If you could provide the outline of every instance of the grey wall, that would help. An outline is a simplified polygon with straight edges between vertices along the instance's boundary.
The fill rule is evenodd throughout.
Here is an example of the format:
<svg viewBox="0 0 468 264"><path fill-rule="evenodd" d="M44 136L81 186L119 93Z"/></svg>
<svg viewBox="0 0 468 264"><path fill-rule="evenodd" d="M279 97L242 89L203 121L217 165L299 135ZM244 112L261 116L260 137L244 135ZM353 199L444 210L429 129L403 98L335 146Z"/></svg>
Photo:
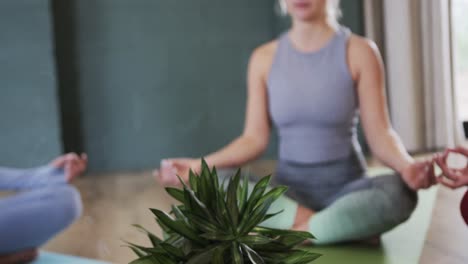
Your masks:
<svg viewBox="0 0 468 264"><path fill-rule="evenodd" d="M274 37L278 32L280 20L275 14L271 0L199 0L195 1L157 0L4 0L0 2L0 164L14 166L31 166L47 161L62 151L62 141L67 151L87 151L91 158L91 171L144 169L156 166L161 158L181 155L198 156L221 147L241 132L244 118L245 94L245 73L249 55L254 47ZM344 1L345 21L358 33L362 32L362 8L360 0ZM274 157L277 142L273 139L267 157ZM57 69L59 89L56 89L55 67Z"/></svg>
<svg viewBox="0 0 468 264"><path fill-rule="evenodd" d="M130 170L156 167L161 158L177 156L199 156L215 150L224 145L242 132L245 102L245 75L248 59L253 48L275 37L283 22L275 14L272 0L199 0L195 1L153 0L75 0L65 1L55 0L53 7L56 24L57 58L59 69L63 127L66 150L85 151L90 155L90 166L92 171ZM360 0L344 1L345 23L358 33L362 33L362 6ZM276 141L274 137L266 157L275 157Z"/></svg>
<svg viewBox="0 0 468 264"><path fill-rule="evenodd" d="M49 0L1 0L0 5L0 165L26 167L40 164L50 159L61 152L61 140L59 130L59 123L53 54L53 47L49 6Z"/></svg>
<svg viewBox="0 0 468 264"><path fill-rule="evenodd" d="M76 42L73 53L62 52L62 57L76 57L75 71L62 72L66 79L61 85L63 94L67 94L67 84L79 83L72 95L62 100L68 104L78 106L77 110L64 109L64 114L71 120L80 119L80 135L70 136L75 142L66 144L72 148L80 148L88 152L91 158L90 167L94 171L125 170L156 167L161 158L181 155L198 156L217 149L242 132L245 100L245 70L250 53L254 47L272 38L274 17L271 0L218 0L181 1L167 0L81 0L73 2L73 21L67 23L72 25ZM60 15L67 5L56 3L56 14ZM73 132L72 124L68 124L69 131Z"/></svg>
<svg viewBox="0 0 468 264"><path fill-rule="evenodd" d="M341 19L341 23L347 26L355 33L359 35L364 36L365 32L364 25L364 17L363 0L341 0L341 6L343 13L343 15Z"/></svg>

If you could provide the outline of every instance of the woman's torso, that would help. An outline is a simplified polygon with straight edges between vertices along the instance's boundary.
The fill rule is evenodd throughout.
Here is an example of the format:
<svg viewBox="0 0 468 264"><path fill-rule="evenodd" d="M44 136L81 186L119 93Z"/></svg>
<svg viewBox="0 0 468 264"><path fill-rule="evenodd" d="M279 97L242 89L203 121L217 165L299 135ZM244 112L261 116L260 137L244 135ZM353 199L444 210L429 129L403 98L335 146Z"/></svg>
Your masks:
<svg viewBox="0 0 468 264"><path fill-rule="evenodd" d="M268 105L270 117L279 134L279 161L289 161L299 163L314 164L349 158L353 151L361 153L357 140L356 129L358 114L358 103L355 85L348 66L347 57L347 44L350 34L348 28L340 27L324 47L315 52L304 53L294 48L286 32L278 38L276 50L267 80Z"/></svg>

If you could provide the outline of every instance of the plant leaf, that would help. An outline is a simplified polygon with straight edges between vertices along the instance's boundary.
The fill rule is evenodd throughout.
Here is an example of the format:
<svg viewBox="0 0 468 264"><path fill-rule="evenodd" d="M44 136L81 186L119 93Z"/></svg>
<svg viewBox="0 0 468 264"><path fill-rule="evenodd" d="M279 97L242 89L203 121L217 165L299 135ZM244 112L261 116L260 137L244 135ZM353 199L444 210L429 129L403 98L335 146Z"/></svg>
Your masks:
<svg viewBox="0 0 468 264"><path fill-rule="evenodd" d="M286 264L307 264L313 261L322 256L323 255L303 250L296 250L291 252L288 256L282 259L282 262Z"/></svg>
<svg viewBox="0 0 468 264"><path fill-rule="evenodd" d="M246 215L249 215L254 208L257 204L257 203L261 198L267 187L270 181L271 177L272 176L267 176L263 178L254 186L254 188L247 201L246 207L242 213L242 218L245 219L247 218Z"/></svg>
<svg viewBox="0 0 468 264"><path fill-rule="evenodd" d="M209 248L207 248L197 254L194 255L190 257L186 264L210 264L212 259L212 257L217 248L222 246L224 245L220 245Z"/></svg>
<svg viewBox="0 0 468 264"><path fill-rule="evenodd" d="M195 191L196 193L198 189L198 177L190 168L189 175L189 181L191 189Z"/></svg>
<svg viewBox="0 0 468 264"><path fill-rule="evenodd" d="M152 248L140 246L126 241L123 241L128 245L124 245L131 248L139 249L138 250L147 254L147 255L156 254L164 254L165 252L160 246Z"/></svg>
<svg viewBox="0 0 468 264"><path fill-rule="evenodd" d="M131 245L127 245L125 246L129 248L140 258L141 258L148 255L147 253L141 250L137 247Z"/></svg>
<svg viewBox="0 0 468 264"><path fill-rule="evenodd" d="M224 256L226 248L227 249L226 245L225 247L216 247L213 253L212 258L212 263L215 264L220 264L225 263Z"/></svg>
<svg viewBox="0 0 468 264"><path fill-rule="evenodd" d="M170 216L163 212L157 209L151 209L151 210L155 215L158 219L160 221L168 228L174 232L179 234L193 241L204 244L206 242L205 241L201 239L198 235L195 230L194 230L184 222L180 220L173 220Z"/></svg>
<svg viewBox="0 0 468 264"><path fill-rule="evenodd" d="M252 249L246 245L245 244L241 244L241 246L244 252L246 252L247 255L249 259L252 263L253 264L263 264L265 263L262 257L256 252Z"/></svg>
<svg viewBox="0 0 468 264"><path fill-rule="evenodd" d="M183 187L184 188L189 189L189 188L183 179L178 175L176 175L180 182Z"/></svg>
<svg viewBox="0 0 468 264"><path fill-rule="evenodd" d="M267 254L278 253L286 253L286 254L292 249L286 247L282 244L278 242L274 241L273 242L265 244L251 245L253 249L257 251L257 252L261 252L261 256L266 260L267 256ZM278 258L273 258L276 259Z"/></svg>
<svg viewBox="0 0 468 264"><path fill-rule="evenodd" d="M236 238L234 235L221 233L206 233L199 236L209 240L222 241L231 241L235 239Z"/></svg>
<svg viewBox="0 0 468 264"><path fill-rule="evenodd" d="M150 256L152 255L148 256L142 257L131 262L129 263L132 264L160 264L160 262L155 259L154 256Z"/></svg>
<svg viewBox="0 0 468 264"><path fill-rule="evenodd" d="M140 225L134 224L133 226L139 230L141 232L147 235L153 246L156 246L162 242L162 240L152 233Z"/></svg>
<svg viewBox="0 0 468 264"><path fill-rule="evenodd" d="M219 179L217 173L217 171L215 167L214 166L211 172L211 176L213 183L213 188L214 186L213 190L215 190L219 188Z"/></svg>
<svg viewBox="0 0 468 264"><path fill-rule="evenodd" d="M288 187L284 186L279 186L274 188L267 193L261 198L260 199L255 206L258 206L263 203L267 200L271 198L274 202L288 190Z"/></svg>
<svg viewBox="0 0 468 264"><path fill-rule="evenodd" d="M240 243L241 243L249 245L260 245L269 243L273 241L275 241L274 240L268 237L261 235L257 234L255 235L247 235L236 240Z"/></svg>
<svg viewBox="0 0 468 264"><path fill-rule="evenodd" d="M172 205L172 212L177 220L181 220L185 222L186 224L190 224L188 222L188 219L186 217L179 208L180 207L178 207L174 205Z"/></svg>
<svg viewBox="0 0 468 264"><path fill-rule="evenodd" d="M290 235L286 235L288 236L280 236L276 241L280 243L289 248L292 248L303 243L303 242L307 240L302 237L298 236Z"/></svg>
<svg viewBox="0 0 468 264"><path fill-rule="evenodd" d="M185 237L181 236L178 234L174 233L168 238L164 241L166 243L172 245L176 247L181 247L183 245L184 241L188 241L187 240Z"/></svg>
<svg viewBox="0 0 468 264"><path fill-rule="evenodd" d="M204 233L212 232L216 232L220 229L217 226L202 218L196 215L194 215L190 213L188 213L188 217L190 222L194 225L195 228L203 232Z"/></svg>
<svg viewBox="0 0 468 264"><path fill-rule="evenodd" d="M185 238L182 242L180 247L182 251L183 251L186 256L190 255L190 254L194 248L191 242L192 241L190 241L186 239Z"/></svg>
<svg viewBox="0 0 468 264"><path fill-rule="evenodd" d="M243 264L243 257L241 249L238 244L237 242L233 242L231 248L232 259L232 263L237 264Z"/></svg>
<svg viewBox="0 0 468 264"><path fill-rule="evenodd" d="M156 217L156 221L161 228L163 232L163 240L167 239L170 236L174 234L174 232L162 222L158 219Z"/></svg>
<svg viewBox="0 0 468 264"><path fill-rule="evenodd" d="M219 226L226 227L226 229L228 229L232 231L232 228L228 228L228 227L233 225L232 222L229 212L227 208L226 201L223 199L217 199L215 202L215 218L219 225Z"/></svg>
<svg viewBox="0 0 468 264"><path fill-rule="evenodd" d="M201 201L198 198L193 191L188 189L184 189L185 196L188 201L190 202L191 210L195 215L202 217L207 217L207 220L214 224L216 221L209 209L208 210L206 205Z"/></svg>
<svg viewBox="0 0 468 264"><path fill-rule="evenodd" d="M277 229L265 227L261 227L260 226L253 228L253 230L251 231L258 233L266 235L280 236L285 235L291 235L298 236L302 237L306 239L315 239L315 238L311 233L302 231L288 230Z"/></svg>
<svg viewBox="0 0 468 264"><path fill-rule="evenodd" d="M179 260L185 260L185 255L181 249L175 247L170 244L166 243L161 243L160 246L168 253L172 256L176 257Z"/></svg>
<svg viewBox="0 0 468 264"><path fill-rule="evenodd" d="M248 195L248 191L249 187L248 182L248 177L246 174L243 179L243 184L241 188L240 187L239 202L239 211L242 212L244 211L244 207L247 201Z"/></svg>
<svg viewBox="0 0 468 264"><path fill-rule="evenodd" d="M165 188L166 192L172 197L178 201L182 203L186 202L185 201L184 197L183 192L182 190L170 187L166 187L168 188Z"/></svg>
<svg viewBox="0 0 468 264"><path fill-rule="evenodd" d="M159 255L153 255L154 259L158 261L158 262L155 263L166 264L178 264L178 262L165 255L161 254L157 254Z"/></svg>
<svg viewBox="0 0 468 264"><path fill-rule="evenodd" d="M213 202L214 199L210 199L212 198L210 194L214 190L210 174L210 170L205 160L203 158L202 160L202 168L201 173L199 178L200 182L199 194L199 198L203 203L211 205L210 202Z"/></svg>
<svg viewBox="0 0 468 264"><path fill-rule="evenodd" d="M237 203L237 192L239 187L240 177L240 170L238 170L238 171L234 178L231 179L228 186L227 196L226 201L226 205L229 212L230 218L231 216L232 223L231 227L234 232L236 232L238 224L239 213L239 209Z"/></svg>
<svg viewBox="0 0 468 264"><path fill-rule="evenodd" d="M280 214L284 212L284 210L281 210L281 211L274 213L270 214L266 214L262 221L260 222L264 222L269 219L276 216L276 215Z"/></svg>
<svg viewBox="0 0 468 264"><path fill-rule="evenodd" d="M248 233L256 226L263 221L270 206L273 202L273 198L270 198L267 200L262 204L258 206L254 210L250 215L249 218L244 221L243 222L240 226L240 234L244 234Z"/></svg>
<svg viewBox="0 0 468 264"><path fill-rule="evenodd" d="M318 257L318 254L299 249L298 245L308 239L314 239L313 235L307 232L274 229L257 226L262 222L283 212L268 213L270 206L286 191L286 187L282 186L270 189L268 185L272 176L264 177L254 186L249 196L250 183L247 176L242 177L239 169L233 177L225 177L221 186L215 166L211 171L205 160L202 160L200 176L190 170L188 183L183 182L178 175L183 186L181 190L173 188L166 189L169 194L182 204L172 206L171 215L156 209L151 209L163 231L163 241L142 227L134 225L149 237L154 247L144 247L128 243L128 247L139 257L133 264L222 264L226 263L237 264L249 263L258 264L302 264L309 263ZM226 187L225 180L229 180Z"/></svg>

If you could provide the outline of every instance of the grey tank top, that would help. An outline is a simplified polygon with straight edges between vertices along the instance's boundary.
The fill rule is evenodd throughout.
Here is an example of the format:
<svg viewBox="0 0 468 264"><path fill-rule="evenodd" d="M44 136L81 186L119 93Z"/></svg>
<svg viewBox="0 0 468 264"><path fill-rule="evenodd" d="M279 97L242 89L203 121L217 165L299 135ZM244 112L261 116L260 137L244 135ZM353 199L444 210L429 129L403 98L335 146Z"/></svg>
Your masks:
<svg viewBox="0 0 468 264"><path fill-rule="evenodd" d="M315 52L304 53L294 48L286 32L279 37L277 51L267 81L270 116L279 134L279 160L303 163L319 163L343 159L349 157L352 151L361 151L357 140L356 131L358 116L358 103L355 85L347 64L347 42L351 34L348 28L340 27L330 41L322 48Z"/></svg>

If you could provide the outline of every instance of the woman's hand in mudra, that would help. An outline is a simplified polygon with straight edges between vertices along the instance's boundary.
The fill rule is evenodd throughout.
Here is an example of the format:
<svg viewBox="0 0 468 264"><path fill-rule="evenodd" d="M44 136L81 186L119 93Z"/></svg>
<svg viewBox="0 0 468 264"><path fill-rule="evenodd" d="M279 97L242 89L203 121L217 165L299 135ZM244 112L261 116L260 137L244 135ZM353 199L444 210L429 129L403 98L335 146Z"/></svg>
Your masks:
<svg viewBox="0 0 468 264"><path fill-rule="evenodd" d="M153 173L158 183L164 186L180 186L181 184L179 178L176 176L179 176L184 182L188 182L190 168L195 172L199 172L200 163L198 159L180 158L176 159L166 159L161 161L161 165L159 170L155 170Z"/></svg>
<svg viewBox="0 0 468 264"><path fill-rule="evenodd" d="M60 168L64 170L65 175L67 182L71 182L75 178L80 175L84 173L87 168L88 160L87 154L83 153L79 155L75 153L69 153L58 157L50 162L51 167Z"/></svg>
<svg viewBox="0 0 468 264"><path fill-rule="evenodd" d="M468 161L464 167L458 168L452 168L447 164L447 160L450 153L455 153L460 154L468 158L468 149L460 147L457 148L447 150L442 154L436 154L434 158L435 161L442 171L442 174L438 178L438 182L452 189L460 188L461 187L468 186Z"/></svg>
<svg viewBox="0 0 468 264"><path fill-rule="evenodd" d="M435 177L434 162L431 160L427 161L418 161L411 164L404 169L401 174L402 174L403 179L410 189L416 191L422 189L427 189L436 184L437 184L437 178Z"/></svg>

